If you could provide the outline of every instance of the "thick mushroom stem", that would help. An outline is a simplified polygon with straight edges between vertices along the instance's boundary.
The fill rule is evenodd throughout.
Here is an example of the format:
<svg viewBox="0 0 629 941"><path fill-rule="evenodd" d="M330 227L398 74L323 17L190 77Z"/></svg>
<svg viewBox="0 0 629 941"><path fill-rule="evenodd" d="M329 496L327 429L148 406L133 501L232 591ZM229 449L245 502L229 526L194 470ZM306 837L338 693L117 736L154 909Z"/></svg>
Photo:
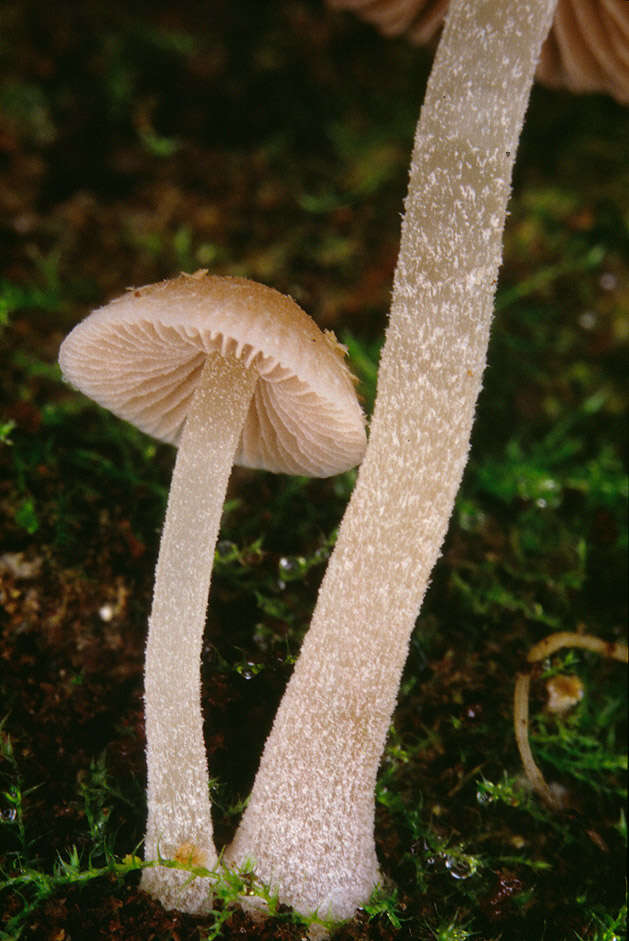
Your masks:
<svg viewBox="0 0 629 941"><path fill-rule="evenodd" d="M170 489L157 566L145 661L145 711L148 776L148 818L145 845L145 859L167 858L211 869L216 865L217 856L213 841L208 772L204 742L200 695L200 659L214 552L229 475L257 378L255 370L246 368L238 359L214 353L207 357L192 399L180 441ZM178 869L157 866L143 871L142 888L159 899L164 906L195 914L211 909L211 881Z"/></svg>
<svg viewBox="0 0 629 941"><path fill-rule="evenodd" d="M224 856L228 863L254 862L258 876L298 910L338 919L349 917L369 897L380 876L373 835L375 781L412 632L431 571L440 550L468 454L470 434L486 356L512 166L541 44L550 27L556 0L521 0L513 4L490 0L453 0L432 70L416 135L389 328L380 366L377 397L368 448L320 591L312 623L268 740L247 809L233 843Z"/></svg>

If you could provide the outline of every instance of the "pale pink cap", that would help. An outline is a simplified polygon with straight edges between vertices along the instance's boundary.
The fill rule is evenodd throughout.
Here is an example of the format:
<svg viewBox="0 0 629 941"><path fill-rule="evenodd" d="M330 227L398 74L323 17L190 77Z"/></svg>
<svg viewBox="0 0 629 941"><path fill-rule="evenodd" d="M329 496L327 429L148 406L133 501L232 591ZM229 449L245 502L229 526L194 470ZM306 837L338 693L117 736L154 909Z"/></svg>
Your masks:
<svg viewBox="0 0 629 941"><path fill-rule="evenodd" d="M209 276L201 271L132 290L91 314L73 329L61 346L59 359L64 379L104 407L156 438L177 445L196 383L207 354L233 355L259 374L235 459L236 464L278 472L324 477L349 469L362 461L366 443L364 418L342 347L329 332L324 333L292 299L264 285L241 278Z"/></svg>

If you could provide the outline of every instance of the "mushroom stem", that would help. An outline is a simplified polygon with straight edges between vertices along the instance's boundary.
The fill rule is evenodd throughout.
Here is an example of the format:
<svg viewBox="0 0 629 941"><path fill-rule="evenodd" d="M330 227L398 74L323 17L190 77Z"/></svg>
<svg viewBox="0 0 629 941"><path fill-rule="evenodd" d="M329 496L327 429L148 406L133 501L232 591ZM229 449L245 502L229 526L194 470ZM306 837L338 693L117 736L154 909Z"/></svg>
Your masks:
<svg viewBox="0 0 629 941"><path fill-rule="evenodd" d="M310 629L266 745L247 810L225 859L233 865L253 860L259 877L301 912L342 920L367 901L380 876L373 835L375 781L412 632L431 571L440 551L468 454L470 434L486 356L512 167L540 49L551 23L556 0L521 0L517 3L498 3L494 0L453 0L431 73L415 141L389 327L380 365L377 397L368 447L320 592Z"/></svg>
<svg viewBox="0 0 629 941"><path fill-rule="evenodd" d="M560 810L562 805L560 800L553 792L546 782L542 772L535 762L529 742L529 696L532 673L518 673L514 689L514 729L516 741L526 776L533 789L551 809ZM528 662L535 664L565 647L581 648L618 661L628 663L629 652L626 644L619 642L607 642L597 636L564 631L548 635L530 649L527 658Z"/></svg>
<svg viewBox="0 0 629 941"><path fill-rule="evenodd" d="M608 642L596 636L571 632L556 632L546 637L531 648L527 656L528 662L534 663L544 659L564 647L575 647L585 649L616 660L627 663L628 653L627 645L620 642Z"/></svg>
<svg viewBox="0 0 629 941"><path fill-rule="evenodd" d="M551 808L557 810L561 808L561 802L556 797L546 782L540 769L535 762L531 749L529 739L529 701L531 673L518 673L514 689L514 729L516 742L521 758L526 776L532 788L544 801Z"/></svg>
<svg viewBox="0 0 629 941"><path fill-rule="evenodd" d="M200 661L213 558L229 476L258 375L235 358L214 353L207 356L186 417L173 474L157 564L145 662L145 712L148 774L148 818L145 845L145 859L169 858L212 869L218 860L213 841L208 773L203 734L200 692ZM193 913L211 910L211 879L191 877L188 871L156 866L143 871L141 888L158 898L165 907Z"/></svg>

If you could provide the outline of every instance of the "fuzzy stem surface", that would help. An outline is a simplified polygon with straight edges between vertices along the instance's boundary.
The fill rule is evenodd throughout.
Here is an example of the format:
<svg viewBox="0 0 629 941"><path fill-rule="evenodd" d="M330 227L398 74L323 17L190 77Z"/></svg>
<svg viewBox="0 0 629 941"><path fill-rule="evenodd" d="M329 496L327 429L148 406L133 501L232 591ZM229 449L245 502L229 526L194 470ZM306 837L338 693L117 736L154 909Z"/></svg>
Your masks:
<svg viewBox="0 0 629 941"><path fill-rule="evenodd" d="M145 660L145 712L148 777L148 817L145 844L145 859L168 858L213 869L218 861L213 839L207 762L203 734L200 673L202 643L214 553L230 471L257 377L235 358L212 354L205 361L188 413L177 452L158 557ZM141 888L158 898L164 907L194 913L211 910L211 879L198 877L192 880L188 871L156 866L143 871Z"/></svg>
<svg viewBox="0 0 629 941"><path fill-rule="evenodd" d="M265 747L252 795L233 843L224 856L228 863L254 862L258 876L303 914L317 909L322 917L347 918L369 897L380 876L374 841L374 787L412 632L433 566L439 554L468 454L470 435L485 362L513 163L541 45L551 25L556 0L520 0L515 4L486 0L453 0L431 73L415 139L390 319L379 371L378 390L368 447L318 598L310 629Z"/></svg>

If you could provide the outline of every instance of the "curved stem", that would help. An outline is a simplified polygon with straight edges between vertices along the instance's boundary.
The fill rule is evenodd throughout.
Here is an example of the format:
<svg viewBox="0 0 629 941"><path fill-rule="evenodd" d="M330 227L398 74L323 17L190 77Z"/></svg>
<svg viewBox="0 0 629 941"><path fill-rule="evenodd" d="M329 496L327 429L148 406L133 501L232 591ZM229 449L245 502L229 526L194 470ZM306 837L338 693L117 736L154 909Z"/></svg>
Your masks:
<svg viewBox="0 0 629 941"><path fill-rule="evenodd" d="M535 761L531 750L529 738L529 701L531 673L518 673L514 689L514 729L516 741L526 776L532 788L551 809L560 809L561 803L555 796L547 784L539 767Z"/></svg>
<svg viewBox="0 0 629 941"><path fill-rule="evenodd" d="M608 642L594 635L582 634L571 632L556 632L546 637L531 648L527 656L527 660L532 663L536 662L550 656L558 650L565 647L580 648L626 663L628 659L628 646L620 642Z"/></svg>
<svg viewBox="0 0 629 941"><path fill-rule="evenodd" d="M416 135L389 328L379 370L378 392L367 452L322 585L309 632L266 745L251 797L234 841L224 856L229 864L253 860L258 876L279 892L280 899L307 913L317 909L322 917L345 918L368 899L380 875L374 841L374 786L413 626L445 533L466 460L476 401L482 382L513 162L541 44L550 26L556 0L521 0L517 3L498 3L494 0L452 0L429 82Z"/></svg>
<svg viewBox="0 0 629 941"><path fill-rule="evenodd" d="M152 611L150 616L145 666L145 712L148 777L148 818L145 845L145 859L169 858L212 869L218 860L212 837L208 773L203 734L200 692L200 668L202 643L214 552L230 471L257 377L236 359L213 354L207 357L194 393L180 441L169 494L156 571ZM193 913L211 909L211 882L205 878L192 879L187 871L155 866L143 872L141 887L159 899L163 906Z"/></svg>
<svg viewBox="0 0 629 941"><path fill-rule="evenodd" d="M561 802L554 794L546 782L542 772L534 760L529 740L529 700L531 673L519 673L516 678L514 693L514 729L516 741L526 776L532 787L551 809L561 809ZM558 650L567 647L584 649L621 662L628 662L628 646L620 642L607 642L597 636L564 631L550 634L530 649L526 659L531 663L536 663L550 656Z"/></svg>

